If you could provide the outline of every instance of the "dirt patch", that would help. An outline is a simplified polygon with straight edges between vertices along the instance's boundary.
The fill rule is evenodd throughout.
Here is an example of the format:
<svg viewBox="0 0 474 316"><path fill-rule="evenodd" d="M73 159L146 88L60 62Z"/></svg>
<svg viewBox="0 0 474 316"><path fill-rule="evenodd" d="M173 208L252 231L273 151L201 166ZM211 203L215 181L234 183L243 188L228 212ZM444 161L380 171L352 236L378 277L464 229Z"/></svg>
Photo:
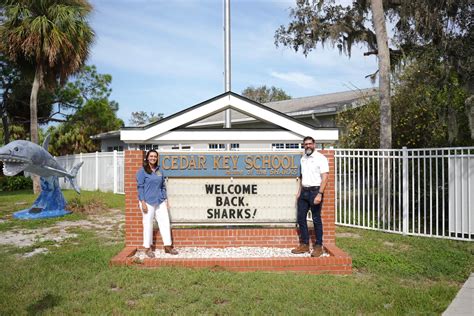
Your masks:
<svg viewBox="0 0 474 316"><path fill-rule="evenodd" d="M92 230L96 231L98 235L107 239L115 241L121 236L124 223L124 215L121 210L111 209L102 212L96 215L89 215L86 220L72 221L68 221L66 216L65 221L56 222L53 226L34 229L22 229L0 232L0 245L9 245L19 247L29 247L41 242L52 241L58 245L65 240L77 237L77 234L72 232L75 229L79 229ZM45 251L39 251L40 247L27 254L30 256L40 253Z"/></svg>
<svg viewBox="0 0 474 316"><path fill-rule="evenodd" d="M361 238L361 236L355 233L343 232L345 233L336 233L336 238L357 238L355 239Z"/></svg>
<svg viewBox="0 0 474 316"><path fill-rule="evenodd" d="M106 205L104 201L99 199L92 199L86 202L83 201L79 198L77 197L72 199L68 202L67 209L73 212L78 213L86 214L90 215L95 214L100 214L107 210Z"/></svg>
<svg viewBox="0 0 474 316"><path fill-rule="evenodd" d="M382 244L388 247L395 248L398 250L405 252L410 250L412 248L409 245L401 243L397 243L386 241Z"/></svg>
<svg viewBox="0 0 474 316"><path fill-rule="evenodd" d="M32 251L24 254L21 256L25 258L31 257L38 254L50 252L49 251L47 248L37 248Z"/></svg>

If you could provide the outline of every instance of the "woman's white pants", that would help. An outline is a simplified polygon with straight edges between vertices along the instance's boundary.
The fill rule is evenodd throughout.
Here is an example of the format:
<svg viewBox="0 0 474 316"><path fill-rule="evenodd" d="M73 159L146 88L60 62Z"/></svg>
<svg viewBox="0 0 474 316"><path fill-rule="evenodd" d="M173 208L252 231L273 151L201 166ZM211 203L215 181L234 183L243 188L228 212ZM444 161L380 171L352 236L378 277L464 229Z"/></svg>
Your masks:
<svg viewBox="0 0 474 316"><path fill-rule="evenodd" d="M143 233L143 244L144 248L150 248L153 242L153 222L154 218L156 219L163 242L164 246L172 246L170 222L167 205L165 201L158 205L151 205L146 203L148 212L146 213L143 212L141 202L139 202L140 208L142 211Z"/></svg>

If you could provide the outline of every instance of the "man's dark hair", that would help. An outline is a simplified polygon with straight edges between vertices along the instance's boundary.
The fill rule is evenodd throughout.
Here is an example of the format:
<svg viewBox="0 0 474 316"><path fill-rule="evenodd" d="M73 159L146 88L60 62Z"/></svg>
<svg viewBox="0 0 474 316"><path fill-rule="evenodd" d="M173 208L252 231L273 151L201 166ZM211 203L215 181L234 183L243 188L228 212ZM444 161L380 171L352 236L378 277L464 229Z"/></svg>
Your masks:
<svg viewBox="0 0 474 316"><path fill-rule="evenodd" d="M311 140L313 144L314 142L315 144L315 142L314 138L310 136L306 136L303 140L303 143L308 140Z"/></svg>

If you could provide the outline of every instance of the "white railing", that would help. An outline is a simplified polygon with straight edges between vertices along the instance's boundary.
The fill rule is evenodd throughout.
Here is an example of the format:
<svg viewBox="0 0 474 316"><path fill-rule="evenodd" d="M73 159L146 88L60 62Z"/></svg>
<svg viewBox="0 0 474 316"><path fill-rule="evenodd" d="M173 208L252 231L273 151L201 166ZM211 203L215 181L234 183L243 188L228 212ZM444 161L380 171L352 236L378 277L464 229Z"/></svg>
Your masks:
<svg viewBox="0 0 474 316"><path fill-rule="evenodd" d="M464 240L474 240L474 147L453 148L384 150L364 149L335 149L336 205L336 224L340 225L371 229L410 235L417 235ZM68 170L81 161L85 161L77 176L77 181L81 189L107 191L124 194L124 152L101 152L57 157L58 162ZM61 187L71 189L70 184L60 181Z"/></svg>
<svg viewBox="0 0 474 316"><path fill-rule="evenodd" d="M418 235L463 240L474 240L474 147L458 148L382 150L342 149L335 149L336 187L336 224L340 225L379 230L410 235Z"/></svg>
<svg viewBox="0 0 474 316"><path fill-rule="evenodd" d="M122 194L124 194L124 153L115 151L113 152L101 152L61 156L56 158L60 165L69 171L73 166L82 161L84 162L77 175L76 180L81 190L97 190ZM68 182L60 181L60 185L62 189L72 189L71 185Z"/></svg>

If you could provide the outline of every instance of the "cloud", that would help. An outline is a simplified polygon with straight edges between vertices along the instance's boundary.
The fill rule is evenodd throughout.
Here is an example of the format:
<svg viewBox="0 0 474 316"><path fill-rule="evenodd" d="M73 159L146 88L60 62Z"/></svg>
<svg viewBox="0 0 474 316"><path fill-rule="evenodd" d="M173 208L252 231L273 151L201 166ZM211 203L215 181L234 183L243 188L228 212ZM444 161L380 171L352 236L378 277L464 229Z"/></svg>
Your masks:
<svg viewBox="0 0 474 316"><path fill-rule="evenodd" d="M292 83L304 88L310 88L315 86L316 84L316 80L312 77L308 75L298 72L291 72L283 73L272 71L270 74L271 76L279 79L285 81Z"/></svg>

